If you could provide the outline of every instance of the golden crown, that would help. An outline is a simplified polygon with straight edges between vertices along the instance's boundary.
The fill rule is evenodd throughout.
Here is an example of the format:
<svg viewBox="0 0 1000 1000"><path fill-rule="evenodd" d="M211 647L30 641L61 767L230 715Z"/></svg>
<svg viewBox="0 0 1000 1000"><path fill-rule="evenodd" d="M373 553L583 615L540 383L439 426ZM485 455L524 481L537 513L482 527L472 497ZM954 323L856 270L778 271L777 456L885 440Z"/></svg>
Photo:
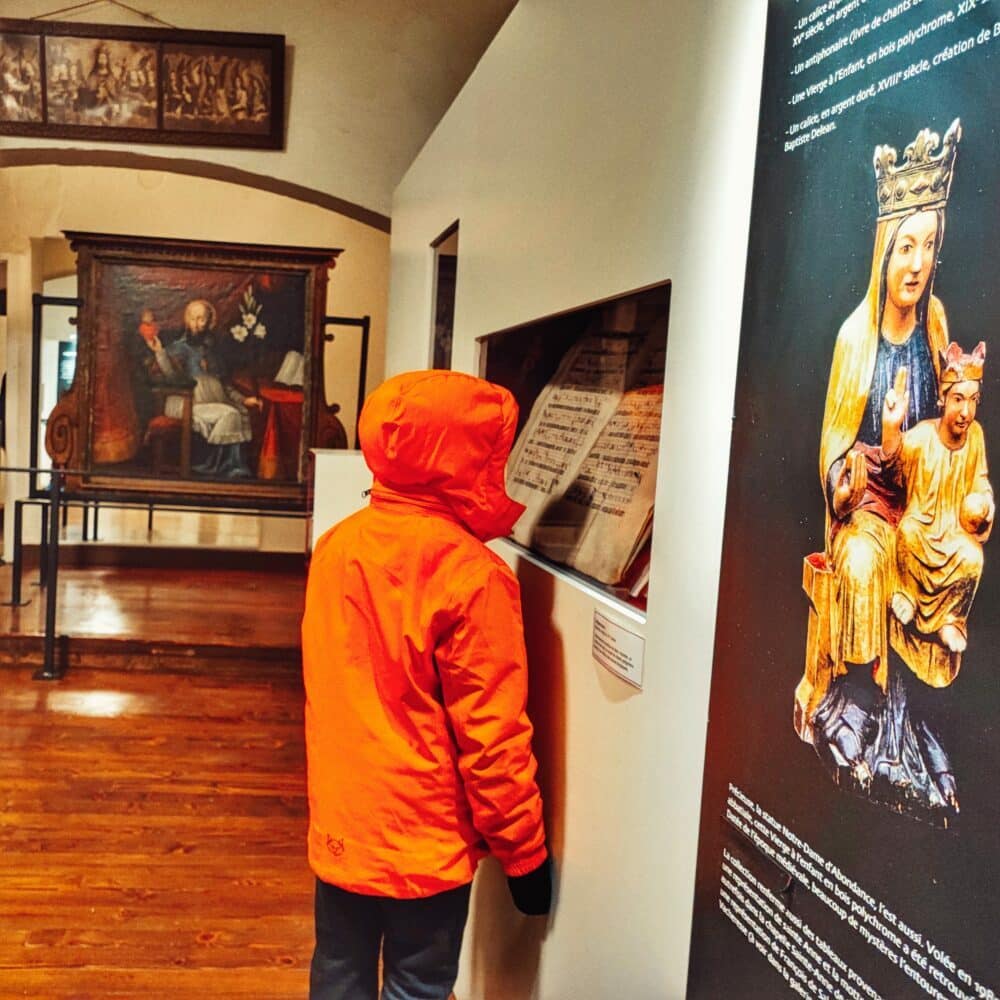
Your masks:
<svg viewBox="0 0 1000 1000"><path fill-rule="evenodd" d="M904 150L904 162L896 168L897 154L895 148L887 145L878 145L873 156L877 190L878 214L880 218L902 215L911 211L943 207L948 200L958 145L962 135L960 120L956 118L945 133L940 154L933 155L940 142L938 134L923 128Z"/></svg>
<svg viewBox="0 0 1000 1000"><path fill-rule="evenodd" d="M966 381L982 381L986 352L985 342L980 342L970 354L965 354L957 343L951 341L946 350L940 352L941 356L941 369L940 382L942 389L948 385Z"/></svg>

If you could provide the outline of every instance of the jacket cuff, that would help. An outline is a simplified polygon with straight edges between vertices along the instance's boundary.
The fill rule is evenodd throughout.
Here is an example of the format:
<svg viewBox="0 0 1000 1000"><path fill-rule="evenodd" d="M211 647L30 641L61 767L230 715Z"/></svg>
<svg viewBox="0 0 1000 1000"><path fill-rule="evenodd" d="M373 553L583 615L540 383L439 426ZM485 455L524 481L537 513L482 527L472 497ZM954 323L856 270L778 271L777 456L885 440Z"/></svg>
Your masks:
<svg viewBox="0 0 1000 1000"><path fill-rule="evenodd" d="M533 871L541 865L548 856L547 849L544 844L536 850L525 857L509 862L501 862L502 867L505 875L511 877L517 877Z"/></svg>

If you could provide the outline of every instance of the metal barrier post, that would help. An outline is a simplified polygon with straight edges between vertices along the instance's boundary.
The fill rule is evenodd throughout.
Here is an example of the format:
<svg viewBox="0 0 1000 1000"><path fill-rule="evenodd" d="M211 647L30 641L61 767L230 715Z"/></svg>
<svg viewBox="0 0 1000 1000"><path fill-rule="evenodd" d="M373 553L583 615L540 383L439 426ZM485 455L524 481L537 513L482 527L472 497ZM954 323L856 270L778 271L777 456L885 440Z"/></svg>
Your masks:
<svg viewBox="0 0 1000 1000"><path fill-rule="evenodd" d="M14 533L11 588L11 600L2 603L6 606L18 607L27 605L30 601L21 601L21 590L23 563L22 534L23 507L24 501L16 500L14 506L14 520L13 529Z"/></svg>
<svg viewBox="0 0 1000 1000"><path fill-rule="evenodd" d="M47 574L46 611L43 667L33 675L35 680L60 680L63 676L63 671L55 664L56 638L55 632L56 622L59 546L60 522L59 514L62 472L53 471L49 485L50 512L48 520L49 534L47 553Z"/></svg>
<svg viewBox="0 0 1000 1000"><path fill-rule="evenodd" d="M50 547L50 533L49 526L50 506L41 506L41 523L38 576L37 585L41 588L46 587L48 566L48 555ZM49 491L51 497L51 477Z"/></svg>

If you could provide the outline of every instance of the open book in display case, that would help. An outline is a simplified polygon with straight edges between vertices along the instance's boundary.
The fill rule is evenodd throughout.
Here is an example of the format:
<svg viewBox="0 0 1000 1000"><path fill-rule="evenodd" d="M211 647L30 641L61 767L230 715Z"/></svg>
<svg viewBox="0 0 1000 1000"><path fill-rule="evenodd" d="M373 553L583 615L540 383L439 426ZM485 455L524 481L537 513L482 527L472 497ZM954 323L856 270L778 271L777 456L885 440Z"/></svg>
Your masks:
<svg viewBox="0 0 1000 1000"><path fill-rule="evenodd" d="M508 493L527 507L510 538L544 559L586 577L620 600L645 610L653 520L671 283L664 282L481 337L481 375L512 390L520 408L518 434L508 465Z"/></svg>

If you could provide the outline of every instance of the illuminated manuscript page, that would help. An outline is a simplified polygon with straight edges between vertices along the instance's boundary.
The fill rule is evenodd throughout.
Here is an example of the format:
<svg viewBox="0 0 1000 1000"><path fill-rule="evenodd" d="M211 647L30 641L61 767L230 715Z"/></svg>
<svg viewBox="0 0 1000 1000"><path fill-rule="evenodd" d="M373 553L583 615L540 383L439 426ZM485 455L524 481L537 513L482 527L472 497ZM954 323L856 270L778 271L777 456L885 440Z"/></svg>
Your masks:
<svg viewBox="0 0 1000 1000"><path fill-rule="evenodd" d="M580 467L576 478L564 497L564 506L585 512L572 540L568 540L563 526L543 522L536 527L535 545L544 554L566 563L604 583L613 584L620 581L642 542L647 536L653 512L663 387L651 387L625 393ZM571 525L577 519L570 516Z"/></svg>
<svg viewBox="0 0 1000 1000"><path fill-rule="evenodd" d="M528 508L512 534L515 540L607 583L617 583L641 541L652 511L662 385L626 393L625 386L643 382L649 367L649 336L600 333L586 335L568 354L553 379L540 394L510 457L508 480L508 493Z"/></svg>
<svg viewBox="0 0 1000 1000"><path fill-rule="evenodd" d="M508 466L508 493L528 508L512 533L515 541L531 547L535 526L550 504L558 501L574 481L581 462L596 441L601 429L617 406L625 381L629 352L628 337L591 335L582 339L567 355L556 374L539 395L512 452Z"/></svg>

